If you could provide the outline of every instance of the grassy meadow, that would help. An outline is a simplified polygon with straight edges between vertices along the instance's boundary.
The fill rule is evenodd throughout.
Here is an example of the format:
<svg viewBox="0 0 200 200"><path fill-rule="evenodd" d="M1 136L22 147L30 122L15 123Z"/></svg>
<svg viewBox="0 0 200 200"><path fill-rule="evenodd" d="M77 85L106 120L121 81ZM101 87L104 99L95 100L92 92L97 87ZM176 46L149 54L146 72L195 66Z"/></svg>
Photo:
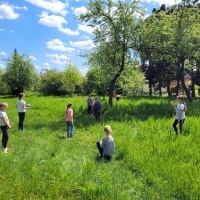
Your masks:
<svg viewBox="0 0 200 200"><path fill-rule="evenodd" d="M6 96L0 96L0 101L9 103L7 113L11 123L10 136L8 144L9 152L5 154L0 152L0 199L19 200L57 199L103 200L153 200L157 199L168 200L195 200L200 199L200 139L199 135L200 113L200 102L198 98L192 103L188 103L187 117L184 127L184 134L176 137L172 127L174 119L174 111L169 102L174 99L155 97L141 97L123 98L117 102L114 99L114 106L110 108L107 101L101 100L102 106L101 123L95 123L94 116L86 114L86 96L66 97L44 97L34 93L26 93L25 101L31 105L31 109L27 110L23 133L17 130L18 118L16 104L17 98ZM104 137L103 127L107 124L111 125L115 141L116 151L111 162L97 160L98 151L95 143ZM74 138L66 138L66 127L64 113L68 102L73 103L75 132Z"/></svg>

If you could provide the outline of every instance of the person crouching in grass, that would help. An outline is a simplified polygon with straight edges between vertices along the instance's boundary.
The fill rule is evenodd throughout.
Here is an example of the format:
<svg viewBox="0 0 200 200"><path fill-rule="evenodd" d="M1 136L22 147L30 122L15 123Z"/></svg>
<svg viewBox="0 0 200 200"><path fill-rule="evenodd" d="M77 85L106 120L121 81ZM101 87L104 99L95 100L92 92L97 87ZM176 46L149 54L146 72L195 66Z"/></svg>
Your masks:
<svg viewBox="0 0 200 200"><path fill-rule="evenodd" d="M99 151L100 154L100 158L105 158L107 160L111 160L112 156L113 155L115 150L114 139L111 135L112 131L111 127L108 125L107 124L104 128L105 135L106 135L103 139L102 141L98 142L97 143L97 147Z"/></svg>

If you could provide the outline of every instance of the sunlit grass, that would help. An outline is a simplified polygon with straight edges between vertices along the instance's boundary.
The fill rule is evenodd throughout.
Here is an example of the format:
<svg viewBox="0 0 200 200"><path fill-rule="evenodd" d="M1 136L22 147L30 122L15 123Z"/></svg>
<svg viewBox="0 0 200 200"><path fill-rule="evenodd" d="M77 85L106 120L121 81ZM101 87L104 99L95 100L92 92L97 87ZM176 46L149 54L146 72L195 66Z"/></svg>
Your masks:
<svg viewBox="0 0 200 200"><path fill-rule="evenodd" d="M200 103L197 98L193 103L188 104L187 118L185 123L183 135L176 137L173 130L172 125L174 118L173 108L170 107L169 103L171 99L157 97L153 98L145 97L123 98L119 101L114 101L114 105L111 109L106 101L102 101L102 114L100 123L96 123L93 116L87 115L86 106L86 96L66 97L43 97L32 93L28 93L25 98L26 102L31 104L31 109L27 111L26 115L24 132L19 132L17 129L18 118L15 106L17 99L12 97L5 97L1 96L1 101L6 101L10 105L7 113L11 122L12 127L10 130L9 150L8 154L0 153L0 186L1 184L0 195L1 199L94 199L196 199L200 199L200 174L199 170L200 164L200 148L199 127ZM113 130L113 136L115 140L116 152L111 162L100 162L96 160L98 153L96 147L96 141L101 140L104 135L103 128L105 124L110 124ZM73 104L74 113L75 135L73 139L65 138L66 134L66 128L64 116L64 111L68 102Z"/></svg>

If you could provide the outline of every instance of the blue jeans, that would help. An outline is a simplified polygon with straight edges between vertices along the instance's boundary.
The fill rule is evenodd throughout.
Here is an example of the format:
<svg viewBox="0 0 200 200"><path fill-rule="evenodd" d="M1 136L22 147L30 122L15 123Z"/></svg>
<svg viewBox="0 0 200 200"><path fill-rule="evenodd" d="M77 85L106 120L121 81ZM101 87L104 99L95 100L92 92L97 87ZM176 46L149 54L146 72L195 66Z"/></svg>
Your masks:
<svg viewBox="0 0 200 200"><path fill-rule="evenodd" d="M66 120L67 130L67 137L72 137L74 132L74 126L73 122L67 121Z"/></svg>

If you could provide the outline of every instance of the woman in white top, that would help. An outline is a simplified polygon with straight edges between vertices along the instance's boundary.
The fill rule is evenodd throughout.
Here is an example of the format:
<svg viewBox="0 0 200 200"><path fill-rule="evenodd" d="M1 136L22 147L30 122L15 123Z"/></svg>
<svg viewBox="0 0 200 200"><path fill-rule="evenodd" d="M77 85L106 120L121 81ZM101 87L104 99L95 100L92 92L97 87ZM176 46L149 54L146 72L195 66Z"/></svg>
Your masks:
<svg viewBox="0 0 200 200"><path fill-rule="evenodd" d="M178 135L178 130L176 126L177 126L178 123L179 125L179 129L181 134L183 130L183 125L186 117L185 112L187 109L186 105L184 101L184 99L182 95L179 96L177 96L178 106L177 104L177 107L175 103L171 103L171 104L174 108L176 113L175 118L173 125L173 127L175 131L176 135Z"/></svg>
<svg viewBox="0 0 200 200"><path fill-rule="evenodd" d="M19 99L17 101L17 106L16 104L19 118L18 129L22 131L23 131L23 127L24 129L23 125L25 117L26 106L26 102L22 99L26 96L25 95L24 93L19 93Z"/></svg>
<svg viewBox="0 0 200 200"><path fill-rule="evenodd" d="M6 103L1 103L0 106L0 122L2 133L2 142L3 150L6 154L7 152L7 145L9 137L9 134L8 129L11 128L10 123L8 117L6 113L6 109L8 108L8 104Z"/></svg>

